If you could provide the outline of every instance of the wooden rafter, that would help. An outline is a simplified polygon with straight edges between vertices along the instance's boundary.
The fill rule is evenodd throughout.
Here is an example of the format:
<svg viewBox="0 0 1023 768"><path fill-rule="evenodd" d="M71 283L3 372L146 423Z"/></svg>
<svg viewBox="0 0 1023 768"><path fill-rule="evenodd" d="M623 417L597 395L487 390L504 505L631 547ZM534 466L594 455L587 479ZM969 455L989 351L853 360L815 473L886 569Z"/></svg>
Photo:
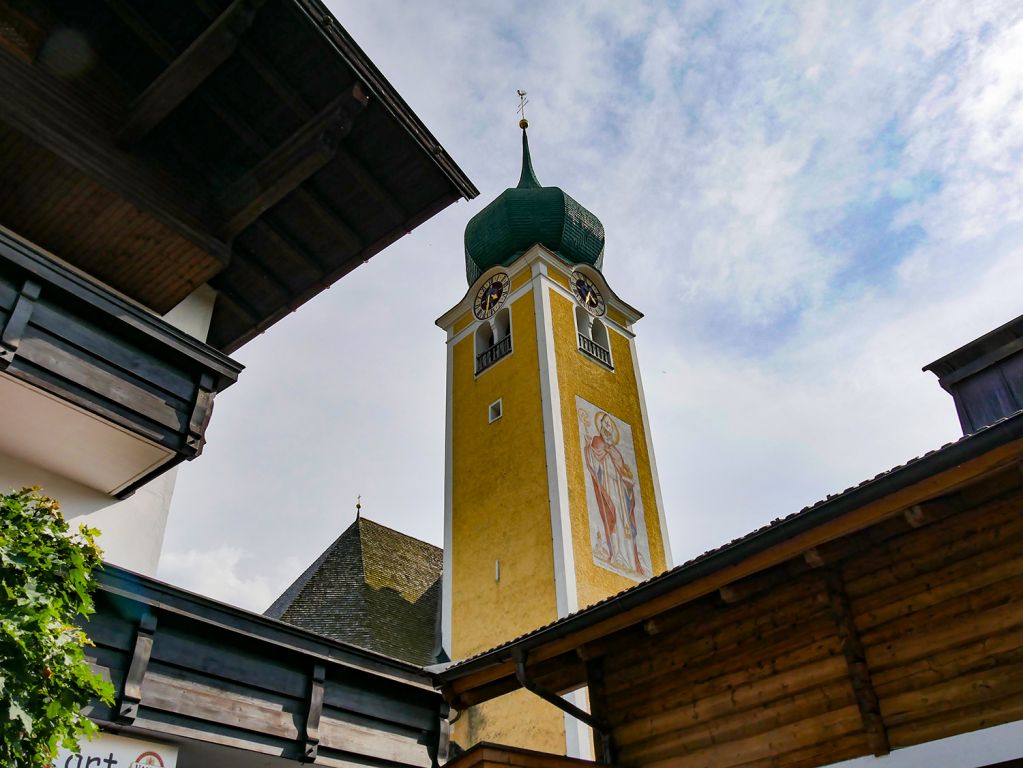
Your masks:
<svg viewBox="0 0 1023 768"><path fill-rule="evenodd" d="M300 120L307 121L314 118L314 110L289 83L284 80L272 65L268 63L259 51L243 42L239 47L238 52L243 59L261 78L274 93ZM403 222L407 219L407 215L399 203L359 161L341 147L336 156L336 161L374 200L380 208L387 212L388 216L396 223ZM209 16L214 12L208 0L196 0L198 7Z"/></svg>
<svg viewBox="0 0 1023 768"><path fill-rule="evenodd" d="M341 218L340 214L332 209L312 190L297 188L294 193L296 199L317 221L319 225L331 231L345 249L356 251L363 250L362 239ZM123 0L108 0L109 5L125 25L157 55L167 63L174 59L174 48L154 28ZM258 155L266 155L272 148L259 134L227 108L217 96L205 89L198 94L203 102L238 138L241 142ZM287 88L242 42L240 52L247 64L252 65L264 80L271 84L276 95L286 93L290 96L285 103L304 120L310 119L314 112L291 88ZM212 15L213 7L202 1L199 6L203 12Z"/></svg>
<svg viewBox="0 0 1023 768"><path fill-rule="evenodd" d="M250 225L264 212L293 191L308 178L319 170L339 153L339 143L350 131L356 117L368 103L368 96L357 82L352 88L334 100L255 166L239 178L221 193L220 199L225 212L224 222L220 231L224 239L230 239Z"/></svg>
<svg viewBox="0 0 1023 768"><path fill-rule="evenodd" d="M138 142L162 121L209 77L235 50L265 0L235 0L181 55L177 57L133 103L131 111L118 134L118 142L128 147Z"/></svg>
<svg viewBox="0 0 1023 768"><path fill-rule="evenodd" d="M94 180L113 191L175 232L226 263L229 251L227 244L210 233L200 201L192 199L164 172L143 158L128 153L117 147L106 127L107 116L100 113L97 105L86 100L80 92L38 68L24 63L0 47L0 90L4 95L0 102L0 119L52 152Z"/></svg>
<svg viewBox="0 0 1023 768"><path fill-rule="evenodd" d="M823 573L832 613L835 620L843 653L847 664L849 679L871 750L875 756L888 755L891 749L885 724L881 714L878 697L872 682L863 644L853 617L851 605L840 573L833 569L825 569Z"/></svg>
<svg viewBox="0 0 1023 768"><path fill-rule="evenodd" d="M406 221L407 215L398 202L362 164L348 152L342 149L337 154L336 162L366 193L370 195L378 206L385 211L391 221L395 224Z"/></svg>

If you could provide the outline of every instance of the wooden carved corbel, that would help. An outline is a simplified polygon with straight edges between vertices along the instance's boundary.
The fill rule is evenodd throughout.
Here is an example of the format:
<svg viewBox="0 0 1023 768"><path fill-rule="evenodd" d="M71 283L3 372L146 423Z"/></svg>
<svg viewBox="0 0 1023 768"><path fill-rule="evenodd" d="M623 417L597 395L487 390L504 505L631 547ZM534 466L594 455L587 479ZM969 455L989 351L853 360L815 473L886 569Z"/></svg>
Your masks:
<svg viewBox="0 0 1023 768"><path fill-rule="evenodd" d="M121 721L129 723L133 722L137 716L142 697L142 686L151 656L157 621L155 614L151 613L144 613L140 619L137 631L134 652L130 663L118 709L118 716Z"/></svg>
<svg viewBox="0 0 1023 768"><path fill-rule="evenodd" d="M319 731L319 726L323 708L325 673L325 664L315 664L313 668L304 734L304 741L302 762L314 762L317 757L320 738Z"/></svg>
<svg viewBox="0 0 1023 768"><path fill-rule="evenodd" d="M0 370L6 369L14 359L19 345L40 294L41 286L31 280L26 280L5 325L0 332Z"/></svg>

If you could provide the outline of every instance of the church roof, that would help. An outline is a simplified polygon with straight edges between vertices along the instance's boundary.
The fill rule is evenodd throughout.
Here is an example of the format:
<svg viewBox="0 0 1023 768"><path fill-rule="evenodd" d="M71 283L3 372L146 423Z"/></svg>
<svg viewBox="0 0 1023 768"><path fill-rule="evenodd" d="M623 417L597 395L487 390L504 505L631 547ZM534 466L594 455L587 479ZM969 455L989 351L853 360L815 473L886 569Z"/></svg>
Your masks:
<svg viewBox="0 0 1023 768"><path fill-rule="evenodd" d="M420 665L435 664L441 651L440 634L440 602L443 553L439 548L364 518L360 517L339 536L267 610L265 614L327 637Z"/></svg>
<svg viewBox="0 0 1023 768"><path fill-rule="evenodd" d="M533 170L525 127L523 127L523 154L521 175L517 186L506 190L468 222L464 237L467 278L471 286L483 272L492 267L510 264L531 246L540 243L571 264L585 263L601 268L605 239L603 226L597 217L558 187L545 187L540 184Z"/></svg>

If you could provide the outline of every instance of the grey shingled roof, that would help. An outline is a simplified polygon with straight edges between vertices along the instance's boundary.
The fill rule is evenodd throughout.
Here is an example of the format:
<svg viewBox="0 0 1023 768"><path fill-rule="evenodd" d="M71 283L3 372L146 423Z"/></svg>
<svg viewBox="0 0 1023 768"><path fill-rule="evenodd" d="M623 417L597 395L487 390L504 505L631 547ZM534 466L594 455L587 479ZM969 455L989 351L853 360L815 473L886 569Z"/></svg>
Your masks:
<svg viewBox="0 0 1023 768"><path fill-rule="evenodd" d="M420 665L428 665L440 660L440 602L443 555L442 549L361 517L345 530L267 610L265 614L327 637Z"/></svg>

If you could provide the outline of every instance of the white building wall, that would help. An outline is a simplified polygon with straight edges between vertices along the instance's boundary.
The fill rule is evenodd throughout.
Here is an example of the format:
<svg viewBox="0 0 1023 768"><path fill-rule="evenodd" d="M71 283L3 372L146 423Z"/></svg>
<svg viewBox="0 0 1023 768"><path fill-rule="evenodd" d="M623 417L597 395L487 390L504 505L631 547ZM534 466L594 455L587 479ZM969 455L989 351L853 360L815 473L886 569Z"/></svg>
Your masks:
<svg viewBox="0 0 1023 768"><path fill-rule="evenodd" d="M121 501L13 456L0 453L0 489L6 490L38 485L44 494L59 500L64 517L75 524L81 522L100 531L99 544L104 552L104 558L111 563L151 576L156 574L176 478L177 470L172 469L136 491L133 495ZM216 295L215 291L204 284L167 314L164 319L177 328L202 341L206 340Z"/></svg>

